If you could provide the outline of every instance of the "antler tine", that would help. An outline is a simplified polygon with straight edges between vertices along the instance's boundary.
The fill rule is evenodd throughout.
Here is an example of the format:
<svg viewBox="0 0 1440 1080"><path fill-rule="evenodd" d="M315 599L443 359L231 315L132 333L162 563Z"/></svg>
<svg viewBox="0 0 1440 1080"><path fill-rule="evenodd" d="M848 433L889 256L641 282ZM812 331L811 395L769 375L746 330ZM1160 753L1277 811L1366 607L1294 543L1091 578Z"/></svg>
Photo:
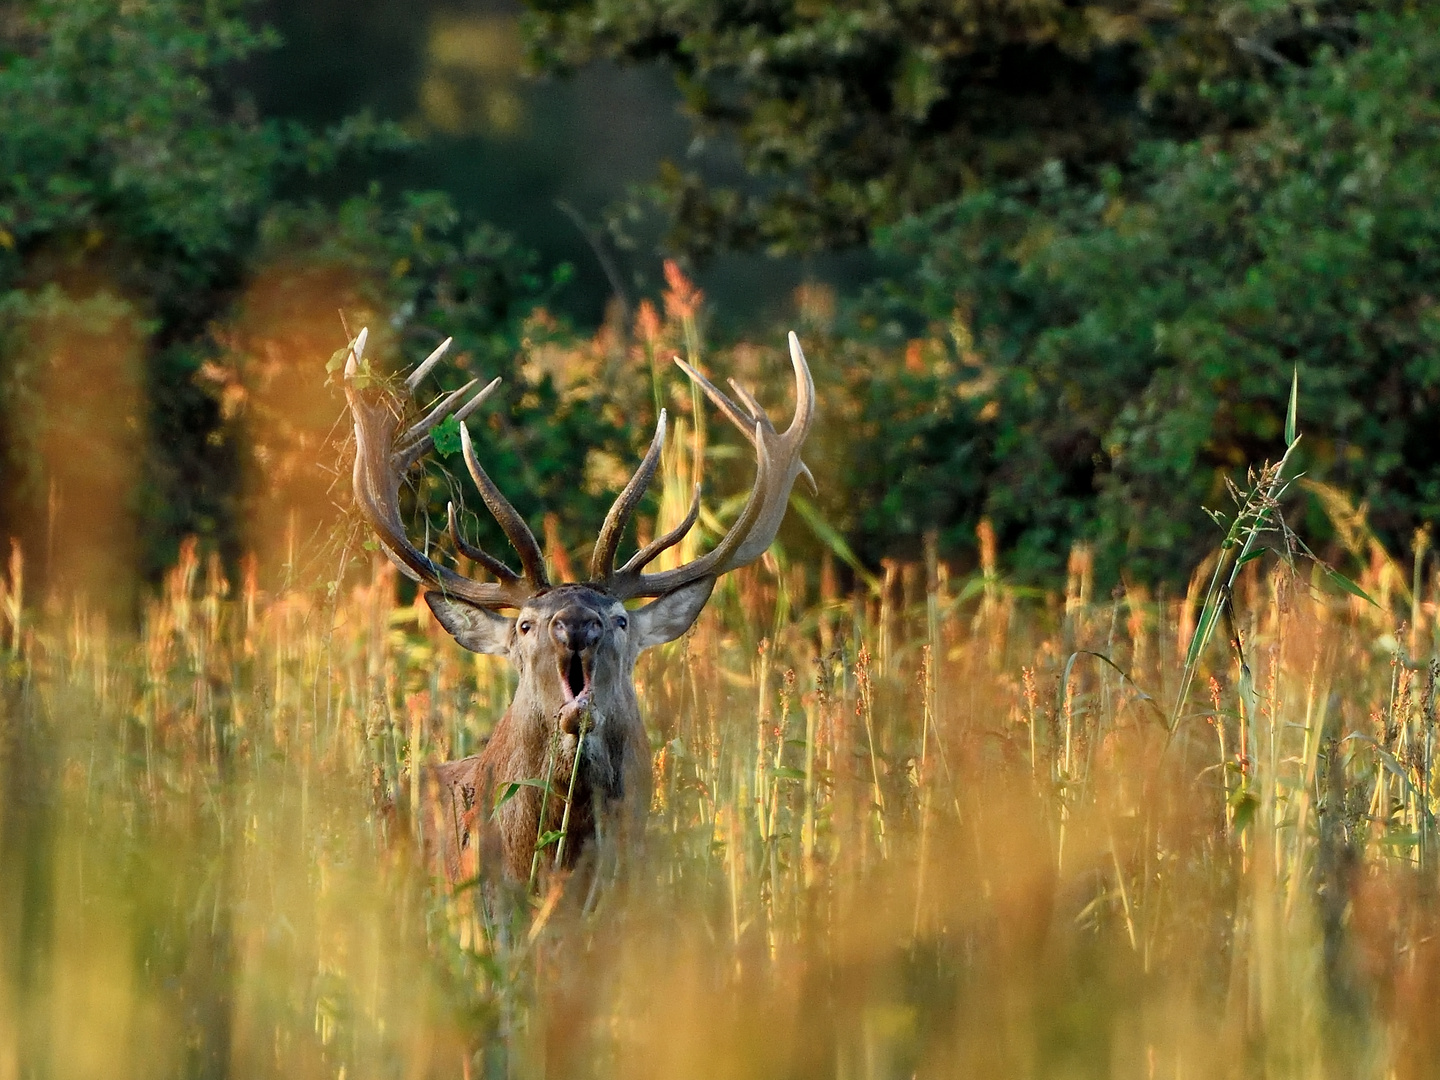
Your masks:
<svg viewBox="0 0 1440 1080"><path fill-rule="evenodd" d="M675 361L732 423L754 445L756 440L752 429L758 420L768 432L774 429L767 415L754 396L744 387L732 379L728 380L732 389L750 411L746 413L692 366L676 357ZM782 435L786 438L803 442L813 421L814 405L814 383L797 336L792 330L788 335L788 343L796 381L796 410L790 426ZM802 462L800 470L813 489L815 485L811 471Z"/></svg>
<svg viewBox="0 0 1440 1080"><path fill-rule="evenodd" d="M751 392L733 379L726 379L731 388L749 412L749 417L752 424L757 421L766 426L773 428L768 417ZM748 427L746 436L749 437Z"/></svg>
<svg viewBox="0 0 1440 1080"><path fill-rule="evenodd" d="M462 424L486 400L494 389L500 385L502 379L497 376L458 411L454 414L457 421Z"/></svg>
<svg viewBox="0 0 1440 1080"><path fill-rule="evenodd" d="M750 391L731 378L729 384L737 396L758 420L773 432L773 427L763 409ZM818 486L808 466L801 462L798 476L804 479L809 490L812 494L818 494ZM748 426L740 428L754 444L752 433ZM792 331L793 348L798 348L798 340L794 340L795 336ZM801 391L797 386L797 401L800 397ZM801 411L797 406L797 417Z"/></svg>
<svg viewBox="0 0 1440 1080"><path fill-rule="evenodd" d="M790 426L783 435L788 439L794 439L799 443L803 443L813 423L815 407L815 393L813 380L797 335L791 330L787 336L796 382L796 410ZM812 495L818 495L818 485L809 467L801 460L798 475L804 478Z"/></svg>
<svg viewBox="0 0 1440 1080"><path fill-rule="evenodd" d="M659 596L705 577L718 577L743 563L734 556L760 519L765 506L765 500L762 494L769 486L771 463L767 443L757 440L757 475L756 482L739 516L714 549L696 560L677 568L652 574L635 573L615 575L608 591L623 598L638 596ZM687 532L689 525L682 523ZM698 517L698 505L694 509Z"/></svg>
<svg viewBox="0 0 1440 1080"><path fill-rule="evenodd" d="M814 382L797 335L791 330L788 334L788 342L796 383L796 410L790 426L784 434L788 437L796 436L801 442L807 436L814 419L815 395Z"/></svg>
<svg viewBox="0 0 1440 1080"><path fill-rule="evenodd" d="M475 455L468 428L463 422L460 426L462 454L466 465L483 499L519 556L525 577L537 590L550 588L541 549L533 534L523 519L485 472Z"/></svg>
<svg viewBox="0 0 1440 1080"><path fill-rule="evenodd" d="M453 501L447 504L448 526L452 541L458 553L470 560L479 564L500 580L513 583L520 580L520 576L502 561L479 548L471 545L461 535Z"/></svg>
<svg viewBox="0 0 1440 1080"><path fill-rule="evenodd" d="M463 387L448 395L423 419L410 427L398 441L400 448L396 451L397 467L403 472L434 446L433 430L453 410L456 403L479 380L472 380ZM502 380L498 376L483 388L468 402L453 414L460 424L483 403L499 385Z"/></svg>
<svg viewBox="0 0 1440 1080"><path fill-rule="evenodd" d="M813 380L795 334L788 339L796 381L796 411L786 432L777 432L753 396L736 385L735 392L757 414L751 417L688 364L676 357L676 362L718 408L745 435L756 451L757 469L755 481L742 512L713 550L683 567L652 574L640 573L642 567L663 549L679 539L693 522L688 519L681 529L650 546L603 582L611 593L620 597L659 596L705 577L716 577L758 559L776 538L795 480L802 475L813 481L799 454L813 422L815 402ZM691 514L698 514L698 502Z"/></svg>
<svg viewBox="0 0 1440 1080"><path fill-rule="evenodd" d="M751 439L751 428L755 422L755 418L746 414L720 390L688 363L676 356L673 360L686 374L689 378L697 384L716 407L738 428L746 435L747 439Z"/></svg>
<svg viewBox="0 0 1440 1080"><path fill-rule="evenodd" d="M419 458L425 450L416 451L417 446L427 448L425 441L435 427L454 409L456 405L477 383L479 379L472 379L458 389L446 395L422 418L403 432L397 440L398 447L396 451L397 456L409 457L408 465Z"/></svg>
<svg viewBox="0 0 1440 1080"><path fill-rule="evenodd" d="M636 508L648 489L660 462L667 425L667 411L661 408L652 442L636 471L610 509L600 531L592 557L590 571L592 580L600 581L613 574L615 556L626 528Z"/></svg>
<svg viewBox="0 0 1440 1080"><path fill-rule="evenodd" d="M680 542L687 535L698 519L701 505L701 485L697 483L694 487L692 502L686 517L673 529L644 547L617 571L617 576L629 575L641 570L662 553Z"/></svg>
<svg viewBox="0 0 1440 1080"><path fill-rule="evenodd" d="M419 455L413 452L418 445L423 453L433 441L425 425L437 423L441 417L433 414L406 432L397 442L395 435L399 420L398 403L392 394L362 392L357 377L369 331L362 329L352 346L345 370L344 389L352 417L356 444L353 484L357 506L379 539L382 550L405 574L428 588L447 593L485 607L519 607L541 587L532 581L522 581L511 571L507 577L503 563L466 545L463 553L495 572L500 581L492 583L477 582L441 565L415 547L406 534L399 514L399 488L405 473ZM416 441L408 441L418 430L426 433ZM494 387L493 383L476 397L481 399ZM460 397L448 395L449 409ZM476 399L466 405L473 408Z"/></svg>
<svg viewBox="0 0 1440 1080"><path fill-rule="evenodd" d="M736 394L752 412L748 415L697 371L677 357L676 362L702 389L710 399L754 446L755 440L751 426L758 420L773 430L767 415L751 393L732 379L729 383ZM797 416L813 411L813 385L801 352L799 357L804 373L797 371ZM804 479L811 494L818 494L818 486L810 469L801 461L798 476ZM791 331L792 363L799 346L797 336ZM805 431L809 432L807 420Z"/></svg>
<svg viewBox="0 0 1440 1080"><path fill-rule="evenodd" d="M802 462L798 472L798 476L804 479L811 494L818 495L819 491L818 485L809 467Z"/></svg>
<svg viewBox="0 0 1440 1080"><path fill-rule="evenodd" d="M453 342L453 337L448 337L442 341L405 381L407 388L413 392L418 385L440 360Z"/></svg>

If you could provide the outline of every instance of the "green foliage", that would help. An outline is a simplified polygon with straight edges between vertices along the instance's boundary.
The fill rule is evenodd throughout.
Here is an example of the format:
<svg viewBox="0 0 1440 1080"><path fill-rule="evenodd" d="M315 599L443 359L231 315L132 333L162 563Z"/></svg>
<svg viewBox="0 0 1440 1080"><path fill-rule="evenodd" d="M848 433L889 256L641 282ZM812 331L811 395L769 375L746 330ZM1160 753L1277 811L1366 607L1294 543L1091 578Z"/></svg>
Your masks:
<svg viewBox="0 0 1440 1080"><path fill-rule="evenodd" d="M529 0L528 31L533 62L546 71L568 71L599 55L633 63L662 61L672 69L701 146L714 140L738 148L742 165L759 184L673 162L665 165L652 192L671 217L670 245L697 255L735 247L791 253L866 243L874 229L993 181L1022 176L1052 158L1083 169L1125 160L1140 136L1184 137L1246 125L1256 118L1258 84L1281 67L1307 62L1319 45L1353 36L1348 17L1365 4L1347 0L1140 3L1124 0L1079 4L1058 0L1020 3L772 0Z"/></svg>
<svg viewBox="0 0 1440 1080"><path fill-rule="evenodd" d="M203 14L174 3L131 5L122 13L107 0L32 3L0 69L0 107L7 119L0 145L0 216L12 265L34 245L57 239L94 248L107 243L132 249L114 253L121 263L150 252L169 251L181 261L217 257L236 250L243 230L266 200L280 163L300 149L292 131L226 114L203 77L213 69L240 60L269 41L234 15L235 5L211 5Z"/></svg>
<svg viewBox="0 0 1440 1080"><path fill-rule="evenodd" d="M887 237L892 249L920 257L915 293L930 318L969 325L994 385L992 415L971 442L995 455L979 503L1029 572L1053 569L1073 538L1095 539L1109 567L1145 575L1178 573L1215 539L1200 506L1227 506L1225 479L1248 463L1276 456L1287 422L1286 395L1298 365L1306 439L1300 467L1365 499L1380 536L1393 544L1440 511L1440 462L1431 433L1440 417L1440 312L1433 294L1440 267L1440 217L1433 196L1440 170L1440 16L1428 8L1363 18L1364 47L1291 72L1267 104L1269 119L1243 138L1147 143L1136 157L1131 178L1109 171L1097 185L1076 181L1057 163L1036 180L983 190L904 224Z"/></svg>
<svg viewBox="0 0 1440 1080"><path fill-rule="evenodd" d="M7 481L0 520L11 532L34 533L44 480L39 448L59 403L39 399L46 367L55 361L36 349L37 328L67 303L79 311L96 298L125 308L124 332L144 344L125 358L103 347L89 370L59 377L87 379L108 365L128 364L145 397L136 426L147 431L137 511L143 520L146 569L152 574L169 561L181 534L223 535L235 473L234 456L208 439L218 420L214 403L194 382L195 371L214 348L207 340L210 322L225 311L255 240L257 224L285 178L334 166L343 150L396 145L399 133L360 118L319 137L294 125L259 120L245 101L226 91L225 72L274 40L248 25L242 2L117 4L116 0L40 0L17 7L0 38L0 297L0 410L8 419L1 449Z"/></svg>
<svg viewBox="0 0 1440 1080"><path fill-rule="evenodd" d="M200 5L174 0L122 5L113 0L39 0L23 6L0 42L0 113L6 117L0 148L0 280L14 278L23 265L40 274L71 268L81 259L122 288L138 291L167 319L208 317L206 290L229 278L252 242L254 227L283 180L297 172L317 173L333 167L344 152L399 147L405 141L397 129L357 116L320 136L294 124L258 119L247 101L226 89L226 73L257 50L275 46L274 35L252 29L243 16L248 0L228 0Z"/></svg>
<svg viewBox="0 0 1440 1080"><path fill-rule="evenodd" d="M628 424L605 406L605 387L592 379L562 395L548 373L521 373L526 354L552 338L573 349L577 338L571 327L531 313L544 306L571 277L567 264L542 271L535 255L492 226L467 220L442 193L409 193L387 200L374 188L331 209L319 203L276 205L261 223L254 260L287 292L340 305L353 334L363 323L371 326L369 355L396 366L413 366L447 336L454 339L449 356L417 391L422 399L474 379L506 378L499 390L469 423L488 472L505 479L506 495L537 528L543 511L563 508L564 538L570 547L594 538L606 508L604 493L587 493L581 487L587 450L608 449L628 457ZM484 506L458 462L434 460L415 492L437 530L444 528L447 499L476 511ZM503 535L488 514L462 515L468 538L501 553L509 550ZM244 339L229 351L225 362L242 372L262 360ZM328 364L333 378L344 361L343 351ZM300 392L319 394L318 376ZM436 442L442 459L447 448L443 431ZM300 450L313 459L314 447Z"/></svg>
<svg viewBox="0 0 1440 1080"><path fill-rule="evenodd" d="M462 449L460 424L452 414L433 429L432 436L436 452L442 456L451 457Z"/></svg>
<svg viewBox="0 0 1440 1080"><path fill-rule="evenodd" d="M569 267L562 266L542 274L536 256L494 226L466 219L443 192L406 192L388 200L374 185L365 194L349 198L333 209L319 202L275 204L260 223L253 262L259 265L282 265L282 272L297 279L341 269L353 284L361 315L386 322L386 332L427 351L445 337L455 337L456 351L466 353L486 369L509 362L519 343L520 317L548 298L569 279Z"/></svg>
<svg viewBox="0 0 1440 1080"><path fill-rule="evenodd" d="M320 134L293 123L262 119L230 83L236 64L275 44L274 35L251 26L248 0L187 1L33 0L0 23L0 357L0 464L6 480L0 499L0 535L19 534L32 550L42 550L47 486L46 441L70 403L57 400L57 387L78 390L112 366L140 388L126 423L144 435L132 509L141 522L141 570L152 579L170 562L183 535L199 534L239 555L244 460L211 384L200 378L235 360L230 321L238 298L260 269L283 263L298 275L342 268L365 308L386 324L415 332L441 327L486 365L507 361L517 345L517 316L564 281L565 271L539 276L533 258L496 230L466 223L444 196L419 194L383 201L375 190L333 208L288 202L281 196L366 154L401 150L408 141L397 128L358 115ZM65 340L90 341L91 358L67 373L56 365L56 312L70 310ZM116 310L109 341L96 340L79 315L100 301Z"/></svg>
<svg viewBox="0 0 1440 1080"><path fill-rule="evenodd" d="M875 568L883 557L920 558L922 533L935 529L947 552L970 548L983 507L987 481L993 472L992 453L985 440L986 428L956 389L954 366L929 355L916 364L897 364L894 351L864 343L859 334L848 335L805 341L807 352L817 358L815 369L825 407L819 417L814 450L805 456L815 463L825 515L850 540L862 563Z"/></svg>
<svg viewBox="0 0 1440 1080"><path fill-rule="evenodd" d="M674 242L697 252L756 244L781 253L861 242L889 222L883 247L920 267L899 295L904 318L936 327L899 360L899 323L875 340L849 333L811 344L827 405L811 458L823 484L812 520L839 528L824 542L872 567L884 555L915 553L930 529L949 553L970 550L978 521L988 517L1023 577L1053 574L1074 539L1095 540L1101 572L1182 573L1215 538L1201 507L1226 507L1226 480L1246 463L1273 457L1288 424L1284 393L1299 368L1307 433L1301 468L1364 499L1381 538L1391 544L1440 510L1440 459L1427 436L1440 411L1434 280L1440 224L1430 202L1437 174L1438 17L1420 10L1349 18L1357 3L1059 4L840 6L536 0L529 17L536 59L557 71L600 55L670 63L703 136L734 137L752 180L725 188L674 167L660 186L676 215ZM0 453L0 529L42 550L47 490L42 461L89 434L58 423L56 396L119 357L117 412L137 438L141 567L153 579L190 532L241 551L247 447L265 403L253 384L283 326L246 323L255 290L269 282L297 309L370 324L377 364L413 362L449 335L456 345L429 392L500 373L507 381L472 425L483 458L532 525L553 509L572 553L592 538L653 403L614 326L592 342L535 310L566 284L568 267L547 270L503 232L468 220L441 194L347 194L341 163L406 143L400 132L360 116L324 133L261 118L228 84L235 64L274 43L235 2L33 0L0 29ZM345 333L336 319L334 338L285 354L281 404L319 393L319 362ZM438 527L447 497L478 510L476 494L437 462L416 493ZM470 539L505 550L484 514L463 518ZM306 178L322 176L337 202L304 201ZM722 488L748 479L733 461L718 467ZM93 357L67 374L54 354Z"/></svg>

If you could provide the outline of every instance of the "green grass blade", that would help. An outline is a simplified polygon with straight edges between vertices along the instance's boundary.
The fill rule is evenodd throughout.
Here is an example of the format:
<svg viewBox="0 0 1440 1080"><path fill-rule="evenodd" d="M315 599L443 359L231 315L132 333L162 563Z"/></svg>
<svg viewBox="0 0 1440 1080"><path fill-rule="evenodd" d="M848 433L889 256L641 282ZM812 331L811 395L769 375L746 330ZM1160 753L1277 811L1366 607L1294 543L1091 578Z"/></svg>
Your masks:
<svg viewBox="0 0 1440 1080"><path fill-rule="evenodd" d="M1376 607L1380 606L1365 590L1352 580L1322 563L1321 568L1328 580L1338 588L1347 593L1364 600Z"/></svg>
<svg viewBox="0 0 1440 1080"><path fill-rule="evenodd" d="M790 500L791 507L797 512L814 534L834 555L851 568L859 579L863 581L872 594L879 595L882 587L879 578L869 571L858 558L840 533L824 519L818 508L802 496L792 493Z"/></svg>
<svg viewBox="0 0 1440 1080"><path fill-rule="evenodd" d="M1219 605L1207 600L1191 640L1186 659L1186 667L1187 671L1193 670L1205 645L1209 638L1219 611Z"/></svg>
<svg viewBox="0 0 1440 1080"><path fill-rule="evenodd" d="M1287 447L1295 442L1297 434L1298 398L1298 364L1292 370L1292 385L1287 412L1284 437Z"/></svg>

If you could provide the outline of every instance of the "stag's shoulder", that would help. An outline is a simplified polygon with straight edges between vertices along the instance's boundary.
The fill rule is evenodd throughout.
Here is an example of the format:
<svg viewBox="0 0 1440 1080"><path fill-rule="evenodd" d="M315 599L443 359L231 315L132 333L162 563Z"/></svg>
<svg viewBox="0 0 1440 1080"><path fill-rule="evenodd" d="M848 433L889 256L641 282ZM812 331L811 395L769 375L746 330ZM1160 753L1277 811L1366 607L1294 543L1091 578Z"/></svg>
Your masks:
<svg viewBox="0 0 1440 1080"><path fill-rule="evenodd" d="M434 762L425 766L426 777L442 788L447 788L473 781L484 752L451 761Z"/></svg>
<svg viewBox="0 0 1440 1080"><path fill-rule="evenodd" d="M456 760L430 763L423 770L422 802L432 807L443 807L447 814L455 814L467 819L472 816L485 784L482 776L481 753Z"/></svg>

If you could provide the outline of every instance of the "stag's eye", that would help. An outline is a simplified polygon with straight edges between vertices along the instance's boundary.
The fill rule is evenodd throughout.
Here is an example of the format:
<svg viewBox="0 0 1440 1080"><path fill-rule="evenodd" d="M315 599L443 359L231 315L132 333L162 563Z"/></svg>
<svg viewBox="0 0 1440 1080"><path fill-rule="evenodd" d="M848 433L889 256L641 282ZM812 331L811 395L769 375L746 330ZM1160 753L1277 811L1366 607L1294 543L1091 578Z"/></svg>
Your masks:
<svg viewBox="0 0 1440 1080"><path fill-rule="evenodd" d="M528 620L524 620L519 623L519 629L522 634L528 634L534 625Z"/></svg>
<svg viewBox="0 0 1440 1080"><path fill-rule="evenodd" d="M623 615L621 616L617 616L615 620L615 624L618 629L622 631L626 630L628 626L628 619Z"/></svg>

